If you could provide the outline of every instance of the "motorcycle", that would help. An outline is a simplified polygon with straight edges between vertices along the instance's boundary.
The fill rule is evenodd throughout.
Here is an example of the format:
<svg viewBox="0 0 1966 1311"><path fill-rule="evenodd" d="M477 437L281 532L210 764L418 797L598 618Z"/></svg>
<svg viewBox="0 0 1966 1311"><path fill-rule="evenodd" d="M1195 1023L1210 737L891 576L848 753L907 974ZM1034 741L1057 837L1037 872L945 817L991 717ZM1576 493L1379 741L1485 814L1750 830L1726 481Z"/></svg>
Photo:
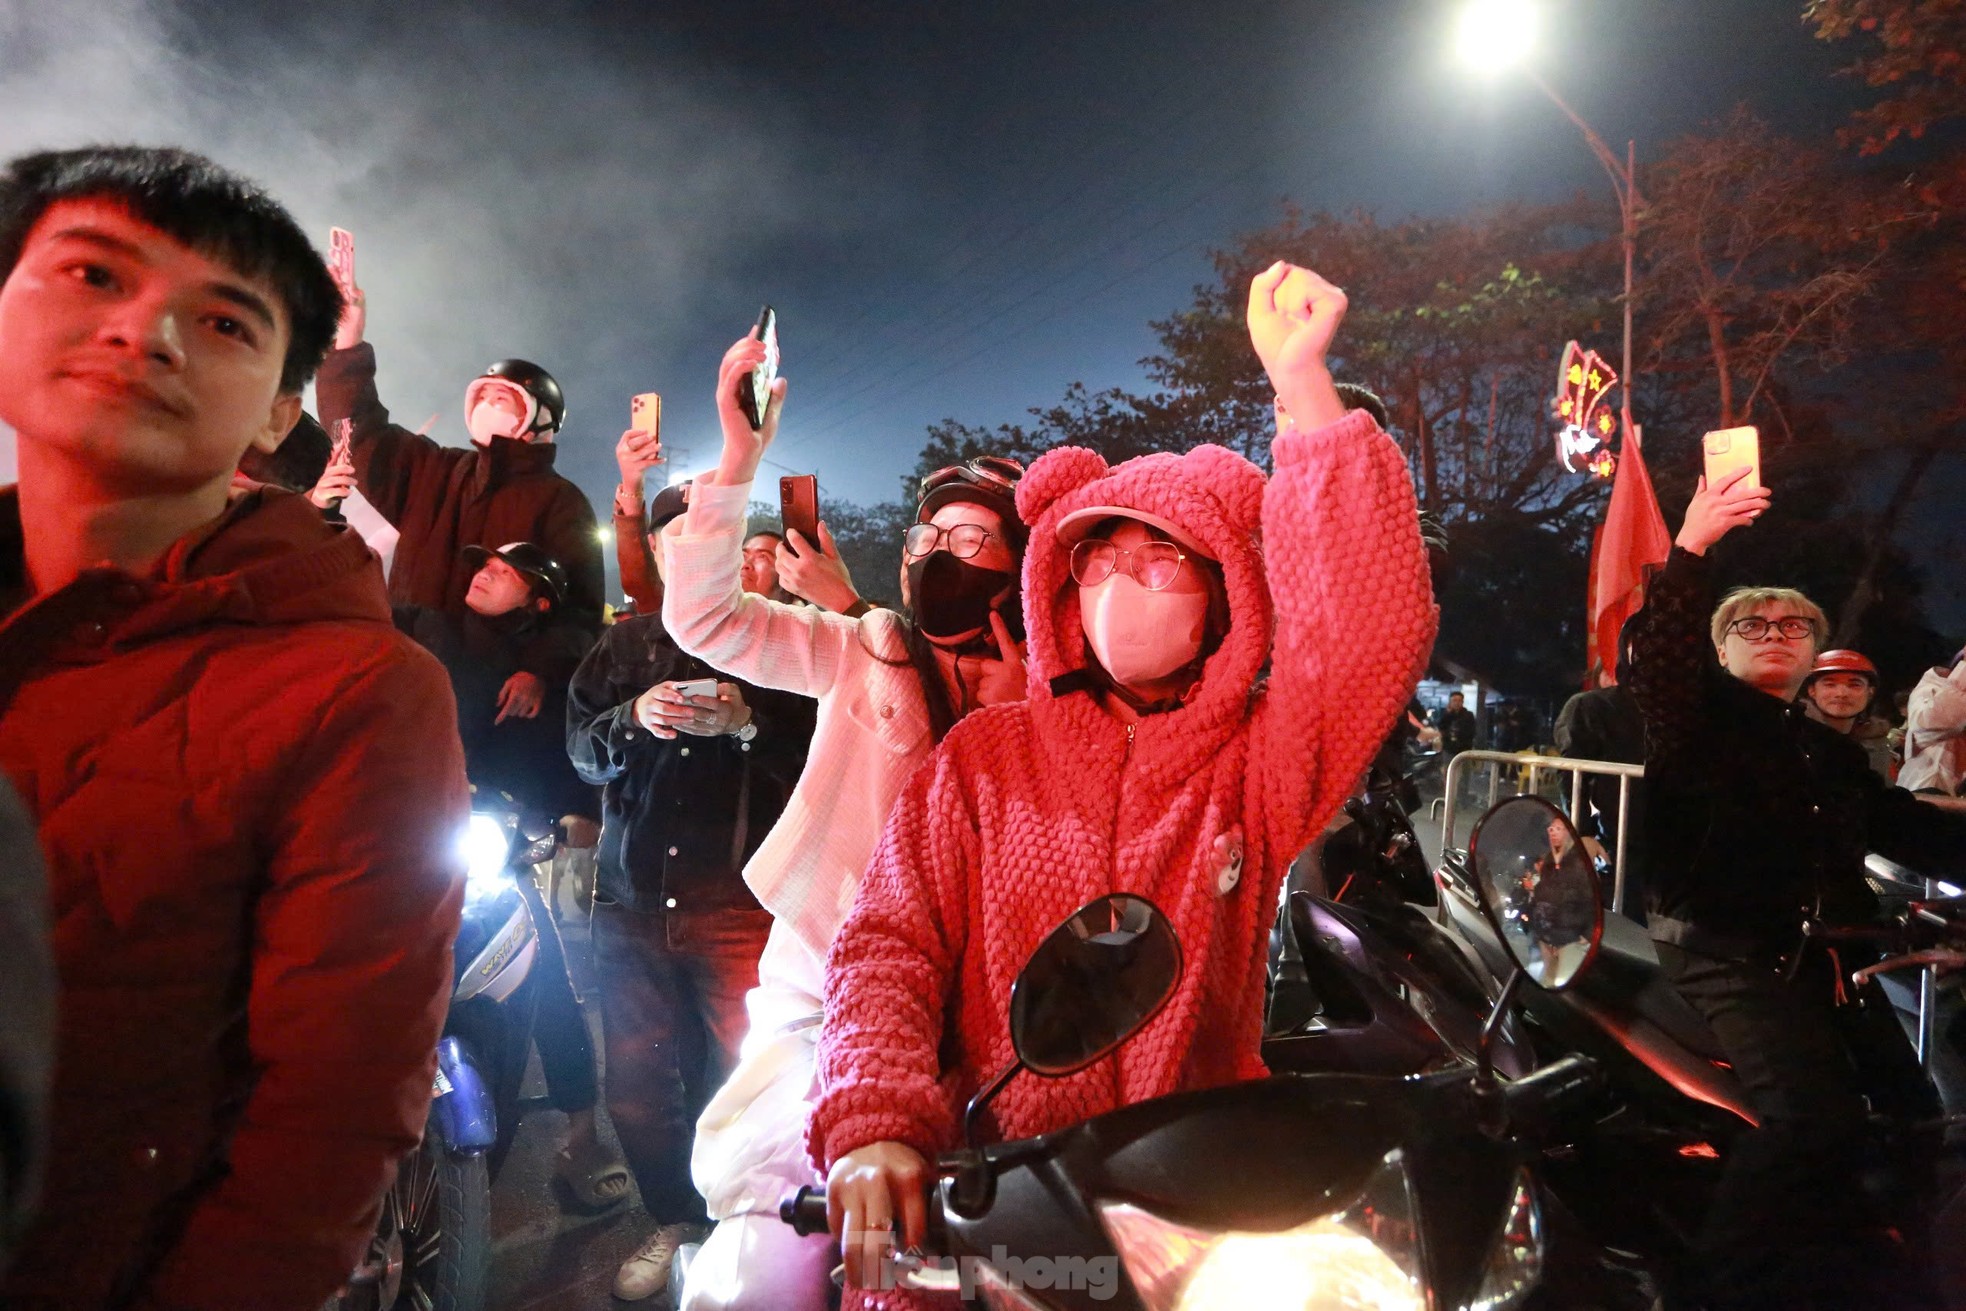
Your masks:
<svg viewBox="0 0 1966 1311"><path fill-rule="evenodd" d="M478 790L462 845L466 863L465 901L454 953L454 989L438 1047L433 1096L421 1145L400 1163L366 1252L348 1283L323 1311L481 1311L486 1304L490 1259L490 1187L517 1130L523 1077L533 1028L534 997L529 982L540 946L539 931L519 882L531 877L531 866L552 856L557 834L526 833L510 798Z"/></svg>
<svg viewBox="0 0 1966 1311"><path fill-rule="evenodd" d="M1598 963L1573 989L1527 992L1496 1035L1495 1061L1514 1076L1568 1054L1588 1055L1603 1071L1616 1105L1548 1164L1550 1185L1613 1251L1626 1253L1659 1284L1690 1266L1690 1249L1734 1142L1760 1121L1706 1022L1667 981L1648 933L1623 915L1604 916ZM1389 1074L1425 1072L1468 1059L1470 1036L1513 970L1512 956L1482 902L1478 877L1465 853L1446 851L1426 901L1414 895L1395 843L1325 873L1341 898L1294 891L1286 901L1264 1052L1272 1069L1350 1069ZM1873 1074L1880 1170L1866 1181L1879 1210L1911 1236L1944 1211L1948 1185L1930 1178L1939 1126L1925 1120L1905 1087ZM1880 923L1854 928L1811 925L1810 950L1854 942L1889 951L1929 939L1941 903L1897 898ZM1354 806L1381 805L1370 788Z"/></svg>
<svg viewBox="0 0 1966 1311"><path fill-rule="evenodd" d="M1053 931L1030 957L1010 995L1014 1061L969 1104L964 1149L939 1156L929 1208L929 1255L901 1254L893 1262L898 1286L960 1293L973 1305L995 1308L1136 1308L1159 1311L1292 1307L1510 1310L1530 1306L1650 1306L1656 1294L1642 1271L1620 1268L1584 1231L1545 1180L1550 1158L1603 1108L1597 1063L1572 1055L1507 1078L1495 1067L1496 1039L1522 991L1568 990L1598 956L1603 918L1595 876L1572 832L1567 848L1550 841L1562 817L1540 799L1514 798L1486 815L1471 841L1485 912L1514 966L1469 1043L1469 1057L1420 1073L1279 1074L1265 1080L1161 1097L1028 1140L975 1146L980 1111L1017 1074L1060 1078L1104 1058L1145 1025L1180 984L1181 947L1166 919L1144 898L1120 893L1090 902ZM826 1228L824 1190L805 1188L783 1203L780 1217L803 1234Z"/></svg>

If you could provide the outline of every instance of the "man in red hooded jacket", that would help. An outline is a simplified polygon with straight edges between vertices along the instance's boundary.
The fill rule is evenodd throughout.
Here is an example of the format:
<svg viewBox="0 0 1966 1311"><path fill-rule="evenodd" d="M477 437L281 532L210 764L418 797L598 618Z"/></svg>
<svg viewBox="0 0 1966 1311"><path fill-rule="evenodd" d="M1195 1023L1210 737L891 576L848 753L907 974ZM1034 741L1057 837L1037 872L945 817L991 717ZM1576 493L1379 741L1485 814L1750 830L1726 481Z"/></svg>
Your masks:
<svg viewBox="0 0 1966 1311"><path fill-rule="evenodd" d="M453 705L441 667L394 629L379 570L360 539L291 492L231 486L245 449L272 450L292 426L341 306L325 266L287 212L255 186L181 150L100 148L22 156L0 174L0 417L18 436L19 487L0 493L0 762L31 811L46 855L60 996L51 1150L39 1214L0 1287L0 1304L23 1311L117 1307L312 1311L350 1275L398 1158L417 1144L430 1095L463 887L454 854L468 808Z"/></svg>

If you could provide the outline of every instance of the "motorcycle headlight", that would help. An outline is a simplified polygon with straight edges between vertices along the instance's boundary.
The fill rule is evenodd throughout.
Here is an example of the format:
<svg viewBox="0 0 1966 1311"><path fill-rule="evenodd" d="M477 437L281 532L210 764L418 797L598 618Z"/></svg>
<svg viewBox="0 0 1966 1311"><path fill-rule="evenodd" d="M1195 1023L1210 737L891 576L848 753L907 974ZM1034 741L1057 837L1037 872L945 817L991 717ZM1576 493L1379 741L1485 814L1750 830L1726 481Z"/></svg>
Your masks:
<svg viewBox="0 0 1966 1311"><path fill-rule="evenodd" d="M1243 1311L1252 1306L1277 1306L1279 1291L1289 1290L1289 1304L1310 1311L1428 1311L1416 1214L1401 1151L1388 1152L1357 1198L1344 1210L1280 1232L1213 1232L1174 1223L1127 1203L1101 1202L1098 1213L1148 1311Z"/></svg>
<svg viewBox="0 0 1966 1311"><path fill-rule="evenodd" d="M514 884L508 868L512 844L511 829L496 816L485 812L473 812L460 842L467 870L466 899L475 900L496 895Z"/></svg>
<svg viewBox="0 0 1966 1311"><path fill-rule="evenodd" d="M1526 1170L1518 1169L1508 1211L1484 1265L1482 1279L1474 1297L1466 1305L1465 1311L1511 1311L1522 1303L1541 1280L1544 1247L1543 1226L1531 1178Z"/></svg>

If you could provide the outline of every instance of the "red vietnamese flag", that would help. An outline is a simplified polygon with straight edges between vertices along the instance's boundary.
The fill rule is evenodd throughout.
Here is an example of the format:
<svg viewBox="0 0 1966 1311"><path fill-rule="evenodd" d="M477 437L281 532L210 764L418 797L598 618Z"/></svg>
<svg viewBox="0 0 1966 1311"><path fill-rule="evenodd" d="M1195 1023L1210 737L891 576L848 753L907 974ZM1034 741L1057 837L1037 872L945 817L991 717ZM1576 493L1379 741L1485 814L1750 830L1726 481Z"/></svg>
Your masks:
<svg viewBox="0 0 1966 1311"><path fill-rule="evenodd" d="M1671 541L1636 440L1622 443L1605 518L1595 534L1587 601L1589 669L1606 671L1605 683L1615 681L1619 634L1625 621L1642 606L1646 580L1668 557Z"/></svg>

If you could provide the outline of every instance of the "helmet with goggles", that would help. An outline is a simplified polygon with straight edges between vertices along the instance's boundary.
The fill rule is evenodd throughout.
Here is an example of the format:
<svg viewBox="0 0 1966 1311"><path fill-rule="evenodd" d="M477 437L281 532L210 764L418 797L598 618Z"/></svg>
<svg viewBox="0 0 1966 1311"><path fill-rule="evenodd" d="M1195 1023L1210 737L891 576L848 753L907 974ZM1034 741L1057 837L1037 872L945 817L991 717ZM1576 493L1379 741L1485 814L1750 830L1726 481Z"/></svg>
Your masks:
<svg viewBox="0 0 1966 1311"><path fill-rule="evenodd" d="M979 505L996 513L1002 522L1004 538L1013 551L1021 552L1027 533L1016 507L1016 488L1025 471L1020 462L1006 457L982 456L934 471L920 481L915 529L935 527L928 522L938 510L951 503L964 502ZM943 544L960 559L976 555L983 539L957 529L932 542L912 528L906 544L910 555L923 555Z"/></svg>

